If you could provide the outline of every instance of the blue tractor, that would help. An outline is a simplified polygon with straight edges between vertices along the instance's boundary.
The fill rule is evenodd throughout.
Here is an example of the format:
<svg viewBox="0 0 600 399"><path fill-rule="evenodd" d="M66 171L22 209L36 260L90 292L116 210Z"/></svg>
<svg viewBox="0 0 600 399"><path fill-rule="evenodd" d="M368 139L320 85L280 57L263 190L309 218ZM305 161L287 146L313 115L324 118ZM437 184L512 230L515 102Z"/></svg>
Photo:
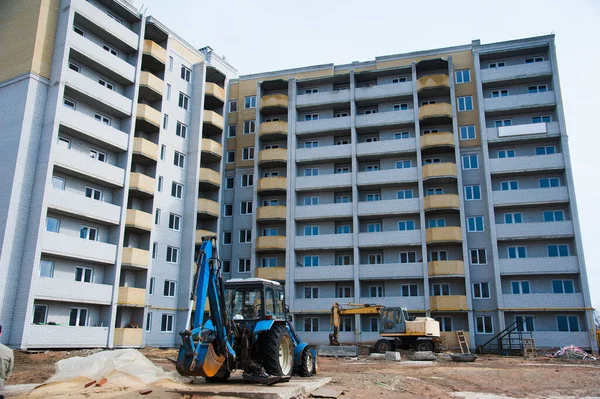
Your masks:
<svg viewBox="0 0 600 399"><path fill-rule="evenodd" d="M243 378L267 384L288 381L294 372L301 376L310 376L318 371L317 350L301 340L294 329L285 304L284 289L279 283L258 278L223 280L219 260L216 255L216 237L203 237L190 300L186 329L179 333L182 339L176 366L178 372L184 376L202 376L210 382L227 380L234 370L243 370ZM204 321L205 307L208 298L209 318Z"/></svg>

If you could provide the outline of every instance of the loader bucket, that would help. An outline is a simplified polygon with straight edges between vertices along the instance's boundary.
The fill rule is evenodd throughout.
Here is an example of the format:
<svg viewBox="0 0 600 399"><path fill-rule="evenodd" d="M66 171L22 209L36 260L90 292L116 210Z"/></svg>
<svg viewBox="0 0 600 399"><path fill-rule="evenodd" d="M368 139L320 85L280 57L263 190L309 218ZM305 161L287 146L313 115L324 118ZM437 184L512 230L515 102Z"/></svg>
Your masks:
<svg viewBox="0 0 600 399"><path fill-rule="evenodd" d="M186 345L181 345L176 366L178 373L184 376L196 376L211 377L215 376L222 366L225 361L225 357L219 355L215 352L212 344L206 344L204 343L200 345L196 359L194 359L193 352L192 350L191 354Z"/></svg>

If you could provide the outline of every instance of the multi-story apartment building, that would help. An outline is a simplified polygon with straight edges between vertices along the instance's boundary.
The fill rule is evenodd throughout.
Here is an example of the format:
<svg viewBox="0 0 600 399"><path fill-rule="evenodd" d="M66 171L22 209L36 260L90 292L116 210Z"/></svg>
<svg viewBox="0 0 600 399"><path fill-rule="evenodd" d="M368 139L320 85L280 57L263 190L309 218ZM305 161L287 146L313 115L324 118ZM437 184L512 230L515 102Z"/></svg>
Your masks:
<svg viewBox="0 0 600 399"><path fill-rule="evenodd" d="M596 349L558 76L553 35L481 46L477 40L468 45L379 57L374 60L343 65L322 65L236 77L238 72L208 47L198 50L125 0L13 0L0 4L0 124L2 133L0 191L0 318L4 331L1 342L21 348L177 346L187 310L194 258L202 235L218 235L224 277L261 277L285 282L288 304L302 338L319 345L328 341L330 307L334 301L406 306L412 314L427 314L438 319L451 346L455 330L466 330L472 346L481 345L515 320L525 320L524 328L532 331L538 348L571 344ZM346 342L371 342L377 340L378 318L356 316L342 319L340 339Z"/></svg>

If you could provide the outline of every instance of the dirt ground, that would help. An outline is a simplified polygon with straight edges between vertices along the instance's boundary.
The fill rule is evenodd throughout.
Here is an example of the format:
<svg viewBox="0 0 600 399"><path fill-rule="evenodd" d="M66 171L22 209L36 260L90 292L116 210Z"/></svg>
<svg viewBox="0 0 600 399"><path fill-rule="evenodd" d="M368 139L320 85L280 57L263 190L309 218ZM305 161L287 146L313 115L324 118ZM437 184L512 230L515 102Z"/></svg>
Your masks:
<svg viewBox="0 0 600 399"><path fill-rule="evenodd" d="M321 369L320 376L333 378L327 387L343 390L341 399L356 398L442 398L461 397L474 398L501 395L518 398L530 398L555 396L600 397L600 361L583 361L551 359L546 357L528 358L490 356L481 356L473 363L455 363L443 357L434 362L410 362L405 355L401 362L373 361L363 356L356 358L320 358ZM15 369L6 384L42 383L54 373L54 362L73 356L87 356L95 351L53 351L37 353L15 352ZM177 351L173 349L146 348L141 352L155 363L167 370L174 370L174 363L169 359L175 359ZM479 393L477 395L459 394L461 392ZM87 397L95 397L90 393Z"/></svg>

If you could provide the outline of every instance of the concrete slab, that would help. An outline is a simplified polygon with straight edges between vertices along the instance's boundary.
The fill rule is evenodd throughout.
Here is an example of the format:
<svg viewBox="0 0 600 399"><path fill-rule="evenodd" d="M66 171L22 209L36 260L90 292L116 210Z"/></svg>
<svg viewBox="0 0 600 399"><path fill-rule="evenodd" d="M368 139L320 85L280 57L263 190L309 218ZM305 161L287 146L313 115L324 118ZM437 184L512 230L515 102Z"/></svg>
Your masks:
<svg viewBox="0 0 600 399"><path fill-rule="evenodd" d="M391 351L387 351L385 354L385 360L390 361L401 361L401 357L400 353Z"/></svg>
<svg viewBox="0 0 600 399"><path fill-rule="evenodd" d="M320 346L318 349L318 355L321 356L349 357L354 357L358 356L358 346Z"/></svg>

